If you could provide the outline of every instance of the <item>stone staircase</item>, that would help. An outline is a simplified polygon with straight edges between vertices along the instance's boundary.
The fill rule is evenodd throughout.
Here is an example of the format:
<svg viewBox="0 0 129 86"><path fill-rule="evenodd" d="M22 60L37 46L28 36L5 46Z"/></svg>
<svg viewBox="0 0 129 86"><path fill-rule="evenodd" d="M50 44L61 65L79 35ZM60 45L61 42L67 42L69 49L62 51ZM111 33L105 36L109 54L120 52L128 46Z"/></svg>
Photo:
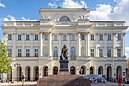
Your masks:
<svg viewBox="0 0 129 86"><path fill-rule="evenodd" d="M41 78L38 80L37 85L38 86L91 86L91 84L89 80L85 79L81 76L77 75L70 75L70 73L65 71L61 71L60 70L59 75L52 75L47 77Z"/></svg>

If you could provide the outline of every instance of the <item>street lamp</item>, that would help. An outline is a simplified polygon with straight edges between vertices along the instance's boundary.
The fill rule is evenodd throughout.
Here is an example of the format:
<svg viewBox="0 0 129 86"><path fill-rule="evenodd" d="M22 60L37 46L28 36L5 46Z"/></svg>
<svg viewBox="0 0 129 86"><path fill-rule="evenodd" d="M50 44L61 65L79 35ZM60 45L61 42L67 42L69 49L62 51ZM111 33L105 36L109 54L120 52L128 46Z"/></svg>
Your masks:
<svg viewBox="0 0 129 86"><path fill-rule="evenodd" d="M13 65L16 67L17 67L17 83L18 81L18 67L20 67L20 65L21 64L17 63Z"/></svg>

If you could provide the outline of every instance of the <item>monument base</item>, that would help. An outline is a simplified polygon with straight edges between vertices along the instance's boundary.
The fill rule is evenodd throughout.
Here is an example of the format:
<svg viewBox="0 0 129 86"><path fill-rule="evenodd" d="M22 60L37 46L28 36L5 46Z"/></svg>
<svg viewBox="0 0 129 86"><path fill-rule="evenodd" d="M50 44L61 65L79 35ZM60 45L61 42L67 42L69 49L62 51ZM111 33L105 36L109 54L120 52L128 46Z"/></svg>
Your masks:
<svg viewBox="0 0 129 86"><path fill-rule="evenodd" d="M60 62L60 71L67 71L68 73L68 65L69 61L67 60L62 60L58 61Z"/></svg>
<svg viewBox="0 0 129 86"><path fill-rule="evenodd" d="M65 71L61 71L60 70L59 75L52 75L47 77L41 78L40 78L37 83L37 86L91 86L91 84L89 80L88 79L84 79L82 76L76 75L70 75L70 73Z"/></svg>

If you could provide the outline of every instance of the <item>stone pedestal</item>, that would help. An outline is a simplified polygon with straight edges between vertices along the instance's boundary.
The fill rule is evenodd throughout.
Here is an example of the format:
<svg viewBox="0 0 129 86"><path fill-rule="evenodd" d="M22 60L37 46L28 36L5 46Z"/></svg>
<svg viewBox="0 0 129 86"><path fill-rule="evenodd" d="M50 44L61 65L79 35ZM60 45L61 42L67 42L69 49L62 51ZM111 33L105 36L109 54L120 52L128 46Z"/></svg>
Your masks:
<svg viewBox="0 0 129 86"><path fill-rule="evenodd" d="M91 86L91 84L89 80L85 79L81 76L77 75L70 75L70 73L66 71L61 71L60 70L59 75L52 75L47 77L41 78L40 78L37 83L37 86Z"/></svg>
<svg viewBox="0 0 129 86"><path fill-rule="evenodd" d="M60 71L68 71L68 62L70 61L66 60L60 60Z"/></svg>

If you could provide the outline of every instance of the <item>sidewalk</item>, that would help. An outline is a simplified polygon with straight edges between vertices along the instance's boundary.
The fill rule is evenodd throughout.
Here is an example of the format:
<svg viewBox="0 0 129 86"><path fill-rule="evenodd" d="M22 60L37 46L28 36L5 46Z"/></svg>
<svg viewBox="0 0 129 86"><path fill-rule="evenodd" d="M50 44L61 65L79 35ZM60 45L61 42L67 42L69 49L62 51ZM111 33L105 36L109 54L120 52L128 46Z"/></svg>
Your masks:
<svg viewBox="0 0 129 86"><path fill-rule="evenodd" d="M22 82L15 82L13 83L0 83L0 86L22 86ZM34 81L32 82L24 82L24 86L36 86L37 84L36 80L34 83Z"/></svg>

